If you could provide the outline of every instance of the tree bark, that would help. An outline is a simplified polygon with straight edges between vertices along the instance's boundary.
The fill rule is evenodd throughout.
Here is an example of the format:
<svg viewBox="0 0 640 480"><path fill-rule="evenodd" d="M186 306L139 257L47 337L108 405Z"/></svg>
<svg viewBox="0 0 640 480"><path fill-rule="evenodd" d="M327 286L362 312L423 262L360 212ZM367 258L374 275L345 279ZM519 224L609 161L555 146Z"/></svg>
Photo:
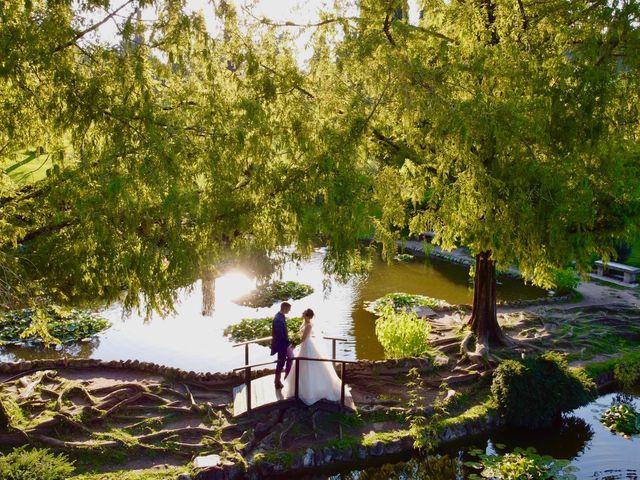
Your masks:
<svg viewBox="0 0 640 480"><path fill-rule="evenodd" d="M496 270L494 261L491 258L492 253L489 249L476 255L474 287L474 297L473 301L472 314L468 324L476 338L477 343L488 346L505 346L508 342L497 321L496 296Z"/></svg>

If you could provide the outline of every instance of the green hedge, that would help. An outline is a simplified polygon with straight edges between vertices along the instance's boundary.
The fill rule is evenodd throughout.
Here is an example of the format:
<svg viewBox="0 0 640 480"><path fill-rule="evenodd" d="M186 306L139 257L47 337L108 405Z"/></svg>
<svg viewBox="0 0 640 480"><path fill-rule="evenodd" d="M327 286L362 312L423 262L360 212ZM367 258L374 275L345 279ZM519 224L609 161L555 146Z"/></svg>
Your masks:
<svg viewBox="0 0 640 480"><path fill-rule="evenodd" d="M549 352L538 357L530 358L521 361L509 360L502 362L496 370L491 388L491 392L501 414L510 426L535 428L549 426L552 420L560 415L586 404L596 396L595 385L582 370L574 370L569 368L565 357L557 353Z"/></svg>

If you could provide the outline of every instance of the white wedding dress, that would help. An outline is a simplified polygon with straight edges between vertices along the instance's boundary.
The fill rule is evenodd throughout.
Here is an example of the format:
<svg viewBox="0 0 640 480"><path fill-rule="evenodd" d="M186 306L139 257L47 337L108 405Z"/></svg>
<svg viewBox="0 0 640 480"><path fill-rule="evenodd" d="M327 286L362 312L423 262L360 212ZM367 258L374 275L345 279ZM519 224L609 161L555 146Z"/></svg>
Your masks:
<svg viewBox="0 0 640 480"><path fill-rule="evenodd" d="M294 362L290 373L285 380L285 396L295 396L295 381L297 364L299 364L299 398L307 405L311 405L322 399L339 402L341 397L341 380L338 376L331 362L321 362L300 360ZM294 351L294 357L323 358L332 358L325 353L320 339L313 336L313 329L311 325L307 337ZM349 388L345 386L345 395Z"/></svg>

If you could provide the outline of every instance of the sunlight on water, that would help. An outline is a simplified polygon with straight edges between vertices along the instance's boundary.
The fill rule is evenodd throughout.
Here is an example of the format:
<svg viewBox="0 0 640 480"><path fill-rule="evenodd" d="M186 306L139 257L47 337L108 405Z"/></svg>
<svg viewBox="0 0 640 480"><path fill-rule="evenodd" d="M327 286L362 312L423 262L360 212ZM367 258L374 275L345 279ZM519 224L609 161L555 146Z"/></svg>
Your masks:
<svg viewBox="0 0 640 480"><path fill-rule="evenodd" d="M145 320L144 313L134 312L124 318L120 304L109 305L102 313L114 326L90 341L63 347L61 351L15 347L0 348L0 361L22 359L72 357L118 360L134 359L163 364L196 371L228 371L244 364L244 349L234 347L223 332L226 327L245 318L273 317L278 309L278 303L268 308L255 309L238 305L232 301L251 291L256 286L256 280L249 272L231 268L218 277L211 276L177 292L177 300L174 313L163 318L157 315ZM292 300L291 317L301 316L303 309L312 308L315 312L315 331L317 335L337 336L348 340L338 346L337 357L348 359L383 359L383 350L375 335L375 317L364 309L364 304L390 292L399 291L427 295L443 299L451 303L469 303L472 298L472 289L466 268L442 262L419 260L409 263L386 263L378 259L374 261L372 270L366 276L353 278L345 283L325 278L322 269L325 249L319 249L306 260L287 263L273 279L292 280L311 285L315 292L301 300ZM524 286L521 281L506 279L498 289L499 298L529 298L546 294L542 291ZM268 347L252 345L250 349L250 362L257 363L272 360ZM330 351L330 343L326 341L326 349Z"/></svg>

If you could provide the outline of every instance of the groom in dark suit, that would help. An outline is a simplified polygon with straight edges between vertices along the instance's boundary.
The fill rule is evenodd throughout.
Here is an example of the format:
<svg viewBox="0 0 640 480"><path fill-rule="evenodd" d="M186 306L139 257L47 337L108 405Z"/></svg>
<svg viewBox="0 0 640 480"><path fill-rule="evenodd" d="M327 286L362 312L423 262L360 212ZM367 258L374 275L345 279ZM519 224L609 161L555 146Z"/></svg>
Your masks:
<svg viewBox="0 0 640 480"><path fill-rule="evenodd" d="M283 302L278 313L274 317L272 324L271 356L277 353L277 359L275 375L275 388L280 389L284 387L281 381L281 373L286 361L285 380L291 369L293 361L293 350L290 344L288 334L285 315L289 313L291 306L288 302Z"/></svg>

